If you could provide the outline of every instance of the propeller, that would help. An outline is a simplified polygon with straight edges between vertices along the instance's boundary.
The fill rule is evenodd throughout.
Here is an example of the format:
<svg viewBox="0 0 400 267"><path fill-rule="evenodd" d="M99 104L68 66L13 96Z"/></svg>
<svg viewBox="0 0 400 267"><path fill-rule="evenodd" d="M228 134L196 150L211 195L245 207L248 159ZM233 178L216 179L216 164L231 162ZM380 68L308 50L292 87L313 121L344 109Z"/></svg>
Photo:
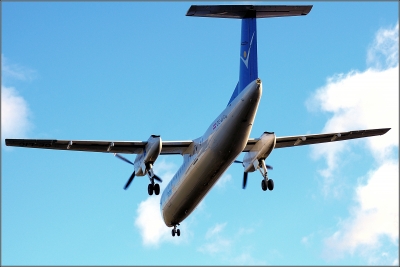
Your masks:
<svg viewBox="0 0 400 267"><path fill-rule="evenodd" d="M134 163L133 163L124 157L116 153L114 153L114 157L115 156L128 163L132 165L134 165Z"/></svg>
<svg viewBox="0 0 400 267"><path fill-rule="evenodd" d="M135 176L135 171L134 171L128 180L125 186L124 187L125 191L129 186L130 184L133 180Z"/></svg>
<svg viewBox="0 0 400 267"><path fill-rule="evenodd" d="M247 180L248 172L244 172L243 179L243 184L242 188L245 189L247 182Z"/></svg>
<svg viewBox="0 0 400 267"><path fill-rule="evenodd" d="M133 180L135 176L135 171L134 171L128 180L125 186L124 187L125 191L127 189ZM124 157L116 153L114 153L114 157L115 156L124 161L132 165L134 165L134 163L133 163Z"/></svg>
<svg viewBox="0 0 400 267"><path fill-rule="evenodd" d="M116 153L114 153L114 157L115 156L124 161L132 165L135 165L131 161L120 155ZM135 176L135 171L134 171L128 180L124 188L126 190L129 186L131 182L132 182ZM152 172L152 174L153 174L151 178L156 180L160 182L162 182L162 179L156 175Z"/></svg>

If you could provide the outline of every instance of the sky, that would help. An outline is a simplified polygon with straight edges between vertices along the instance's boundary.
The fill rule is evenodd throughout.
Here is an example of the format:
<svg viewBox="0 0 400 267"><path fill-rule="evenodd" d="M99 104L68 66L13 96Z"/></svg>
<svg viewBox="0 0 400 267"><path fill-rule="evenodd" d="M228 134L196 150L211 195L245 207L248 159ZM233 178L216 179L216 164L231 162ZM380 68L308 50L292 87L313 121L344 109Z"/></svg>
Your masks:
<svg viewBox="0 0 400 267"><path fill-rule="evenodd" d="M399 265L399 77L398 2L104 2L1 2L1 265ZM4 138L128 141L145 141L153 134L159 134L163 140L192 140L202 135L214 119L226 106L238 80L240 35L240 20L185 17L191 4L278 4L313 5L311 12L304 17L261 19L257 21L258 37L259 76L263 82L263 93L251 134L255 139L265 131L274 131L277 137L390 127L390 131L382 136L327 144L275 149L265 162L275 168L268 173L276 185L273 191L261 191L261 174L250 172L246 189L242 189L243 166L235 164L228 169L192 214L180 224L181 236L173 238L161 219L158 196L147 196L148 177L137 177L126 191L122 189L133 170L131 166L107 153L90 153L4 147ZM182 162L182 156L159 156L154 166L155 173L163 178L162 191ZM131 161L135 155L125 155Z"/></svg>

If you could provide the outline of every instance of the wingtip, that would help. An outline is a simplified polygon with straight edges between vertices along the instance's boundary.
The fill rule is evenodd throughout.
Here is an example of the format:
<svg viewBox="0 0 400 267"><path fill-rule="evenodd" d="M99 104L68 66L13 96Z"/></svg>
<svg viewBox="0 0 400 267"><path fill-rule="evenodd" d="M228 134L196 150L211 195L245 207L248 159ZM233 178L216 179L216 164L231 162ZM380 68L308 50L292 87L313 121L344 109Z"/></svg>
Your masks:
<svg viewBox="0 0 400 267"><path fill-rule="evenodd" d="M383 129L384 131L383 135L384 134L385 134L390 130L392 129L390 128L385 128Z"/></svg>

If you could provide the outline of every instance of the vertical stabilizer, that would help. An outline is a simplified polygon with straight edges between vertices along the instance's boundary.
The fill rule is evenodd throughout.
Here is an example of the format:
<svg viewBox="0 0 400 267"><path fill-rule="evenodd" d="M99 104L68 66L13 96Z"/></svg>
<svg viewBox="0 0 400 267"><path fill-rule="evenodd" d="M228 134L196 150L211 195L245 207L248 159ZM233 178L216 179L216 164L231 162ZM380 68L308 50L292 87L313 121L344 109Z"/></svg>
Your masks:
<svg viewBox="0 0 400 267"><path fill-rule="evenodd" d="M256 18L246 18L242 20L241 34L240 57L240 70L239 79L238 94L251 82L258 78L257 48L257 37L256 22Z"/></svg>
<svg viewBox="0 0 400 267"><path fill-rule="evenodd" d="M229 101L228 106L247 85L258 78L257 45L257 39L256 18L267 18L293 16L299 16L306 15L310 12L312 5L293 6L279 5L271 5L267 6L261 5L217 5L213 6L205 5L192 5L187 12L187 16L209 17L220 18L234 18L242 20L241 31L240 60L239 81Z"/></svg>
<svg viewBox="0 0 400 267"><path fill-rule="evenodd" d="M248 84L258 78L257 45L257 37L256 22L256 18L244 18L241 22L241 39L240 48L239 77L239 81L234 91L233 92L228 104L232 102Z"/></svg>

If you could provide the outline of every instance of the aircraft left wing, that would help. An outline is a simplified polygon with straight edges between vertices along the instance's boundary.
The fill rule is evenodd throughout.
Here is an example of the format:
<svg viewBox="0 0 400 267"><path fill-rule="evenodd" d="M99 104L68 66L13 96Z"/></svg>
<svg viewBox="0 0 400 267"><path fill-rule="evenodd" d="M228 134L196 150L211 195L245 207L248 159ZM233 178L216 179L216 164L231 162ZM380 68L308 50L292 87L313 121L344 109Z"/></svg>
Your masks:
<svg viewBox="0 0 400 267"><path fill-rule="evenodd" d="M388 132L392 128L383 128L379 129L358 130L345 132L332 133L318 134L304 135L281 137L276 137L276 144L274 148L281 148L297 146L308 145L322 143L333 142L353 139L360 138L382 135ZM242 152L248 152L256 143L260 139L256 138L249 139L245 148Z"/></svg>
<svg viewBox="0 0 400 267"><path fill-rule="evenodd" d="M147 141L101 141L79 140L57 140L35 139L6 139L5 142L7 146L48 149L94 152L117 153L138 154L142 153ZM193 141L189 141L162 141L162 146L161 155L179 154L183 154Z"/></svg>

